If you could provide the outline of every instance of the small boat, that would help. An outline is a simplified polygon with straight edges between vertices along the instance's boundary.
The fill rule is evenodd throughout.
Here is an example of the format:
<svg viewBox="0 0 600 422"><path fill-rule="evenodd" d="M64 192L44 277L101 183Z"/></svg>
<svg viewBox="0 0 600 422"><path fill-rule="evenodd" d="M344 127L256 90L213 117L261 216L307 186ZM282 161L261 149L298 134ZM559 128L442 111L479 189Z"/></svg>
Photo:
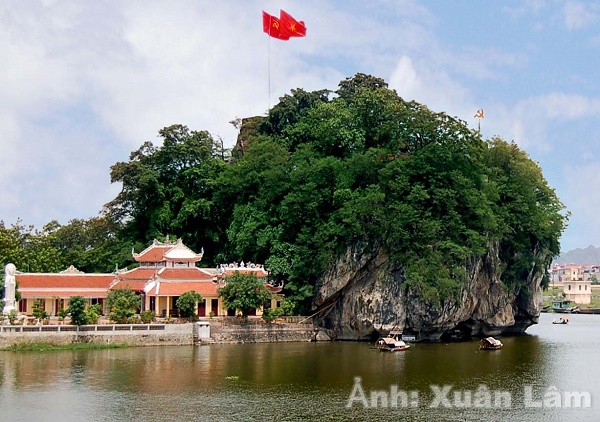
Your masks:
<svg viewBox="0 0 600 422"><path fill-rule="evenodd" d="M600 314L600 308L579 308L577 313L584 314Z"/></svg>
<svg viewBox="0 0 600 422"><path fill-rule="evenodd" d="M480 350L497 350L502 348L503 347L503 343L496 339L492 337L488 337L483 339L480 341Z"/></svg>
<svg viewBox="0 0 600 422"><path fill-rule="evenodd" d="M552 311L556 313L577 313L580 307L576 306L568 306L573 302L569 300L558 300L560 301L556 301L552 302Z"/></svg>
<svg viewBox="0 0 600 422"><path fill-rule="evenodd" d="M380 351L389 351L391 352L396 351L403 351L411 347L402 340L400 339L398 335L389 335L385 337L381 337L376 343L377 347Z"/></svg>
<svg viewBox="0 0 600 422"><path fill-rule="evenodd" d="M568 324L569 320L567 317L561 317L557 319L555 319L551 322L554 324Z"/></svg>

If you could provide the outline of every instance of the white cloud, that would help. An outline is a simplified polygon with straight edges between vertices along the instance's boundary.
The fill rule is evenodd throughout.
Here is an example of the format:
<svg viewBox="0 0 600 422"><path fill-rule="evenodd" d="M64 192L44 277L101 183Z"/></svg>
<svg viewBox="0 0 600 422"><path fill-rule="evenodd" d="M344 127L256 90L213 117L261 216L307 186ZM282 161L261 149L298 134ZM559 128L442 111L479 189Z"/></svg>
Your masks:
<svg viewBox="0 0 600 422"><path fill-rule="evenodd" d="M541 108L546 115L551 119L558 119L567 120L593 116L600 116L600 99L596 98L589 98L582 95L559 93L549 93L536 99L537 107Z"/></svg>
<svg viewBox="0 0 600 422"><path fill-rule="evenodd" d="M597 6L592 4L586 4L574 1L567 1L564 5L562 11L563 13L564 23L568 30L574 30L588 27L597 20Z"/></svg>
<svg viewBox="0 0 600 422"><path fill-rule="evenodd" d="M564 72L569 79L544 74L547 69L560 71L560 64L544 52L554 53L553 45L543 44L545 27L591 28L598 11L589 3L568 2L561 9L556 2L538 0L519 3L518 9L502 8L503 14L481 13L478 6L443 8L453 16L442 15L432 3L411 0L350 1L343 3L319 0L266 2L255 0L229 2L178 0L174 3L146 0L87 2L64 0L9 0L0 3L0 53L8 65L0 66L0 126L3 130L0 145L6 162L0 167L0 188L6 197L0 203L0 219L14 221L16 216L26 216L26 223L40 225L54 219L89 218L118 193L118 186L109 185L109 166L128 159L129 153L146 141L156 141L159 128L177 123L222 136L227 146L234 143L238 132L228 122L236 117L262 115L292 88L335 90L340 81L359 72L384 78L404 99L421 102L434 111L443 111L477 126L474 111L484 106L487 115L481 122L483 136L499 135L543 156L564 148L552 125L570 128L579 122L598 120L599 101L595 96L594 55L588 57L585 70L573 62ZM538 24L541 32L524 36L523 49L489 37L453 38L451 32L437 33L450 25L472 25L476 19L508 19L520 35ZM261 30L260 10L276 14L281 7L307 23L308 37L285 42L268 38ZM553 84L551 91L545 86L529 86L535 79L534 71ZM592 161L597 143L579 151L581 159Z"/></svg>
<svg viewBox="0 0 600 422"><path fill-rule="evenodd" d="M569 94L558 92L553 92L520 100L512 106L504 104L496 104L488 108L494 111L487 114L485 124L490 126L486 128L486 133L500 135L516 142L524 149L534 149L547 153L560 147L547 128L554 124L568 124L580 119L595 118L600 118L600 99L586 97L582 95Z"/></svg>

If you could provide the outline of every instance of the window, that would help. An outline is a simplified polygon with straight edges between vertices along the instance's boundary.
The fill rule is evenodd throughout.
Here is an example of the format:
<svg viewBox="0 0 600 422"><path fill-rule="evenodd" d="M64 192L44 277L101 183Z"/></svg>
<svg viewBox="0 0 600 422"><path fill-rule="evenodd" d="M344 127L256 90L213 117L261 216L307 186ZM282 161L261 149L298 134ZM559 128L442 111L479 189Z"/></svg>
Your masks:
<svg viewBox="0 0 600 422"><path fill-rule="evenodd" d="M568 288L568 290L571 290L571 286L569 283Z"/></svg>

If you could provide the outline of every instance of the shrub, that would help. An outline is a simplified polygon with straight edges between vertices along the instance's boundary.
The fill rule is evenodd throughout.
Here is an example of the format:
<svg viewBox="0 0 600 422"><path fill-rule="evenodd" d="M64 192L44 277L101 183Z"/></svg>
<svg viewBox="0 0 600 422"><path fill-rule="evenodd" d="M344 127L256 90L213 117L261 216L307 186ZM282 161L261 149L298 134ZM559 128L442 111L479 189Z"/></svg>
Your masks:
<svg viewBox="0 0 600 422"><path fill-rule="evenodd" d="M87 303L86 299L80 296L72 296L69 302L68 311L71 317L71 324L76 325L83 325L87 323L87 316L85 311L86 303Z"/></svg>
<svg viewBox="0 0 600 422"><path fill-rule="evenodd" d="M147 324L153 322L155 319L155 313L149 310L148 310L140 313L140 318L142 323L146 323Z"/></svg>
<svg viewBox="0 0 600 422"><path fill-rule="evenodd" d="M203 300L202 296L194 291L189 291L184 293L177 299L176 304L179 311L179 316L186 318L193 317L196 315L194 313L197 303Z"/></svg>
<svg viewBox="0 0 600 422"><path fill-rule="evenodd" d="M62 308L60 310L59 308L58 315L59 321L64 321L64 320L68 315L69 314L68 309Z"/></svg>
<svg viewBox="0 0 600 422"><path fill-rule="evenodd" d="M226 307L230 309L237 309L241 311L244 319L247 319L248 314L251 309L261 307L266 301L271 299L271 292L255 274L249 274L236 273L225 278L227 284L218 290L219 296L223 298Z"/></svg>
<svg viewBox="0 0 600 422"><path fill-rule="evenodd" d="M291 316L293 316L295 312L296 307L296 303L288 299L284 299L282 303L280 308L282 312L282 315Z"/></svg>
<svg viewBox="0 0 600 422"><path fill-rule="evenodd" d="M116 289L109 292L107 296L107 305L111 312L109 316L110 320L119 324L128 323L132 317L136 314L136 310L141 304L141 298L134 292L130 288L124 289Z"/></svg>
<svg viewBox="0 0 600 422"><path fill-rule="evenodd" d="M262 318L265 322L270 323L275 319L275 316L273 310L270 308L268 308L263 310Z"/></svg>
<svg viewBox="0 0 600 422"><path fill-rule="evenodd" d="M101 314L101 308L99 304L96 304L89 306L86 311L86 314L87 324L96 324Z"/></svg>
<svg viewBox="0 0 600 422"><path fill-rule="evenodd" d="M8 317L10 325L15 325L17 318L18 314L16 310L14 309L12 309L8 315Z"/></svg>

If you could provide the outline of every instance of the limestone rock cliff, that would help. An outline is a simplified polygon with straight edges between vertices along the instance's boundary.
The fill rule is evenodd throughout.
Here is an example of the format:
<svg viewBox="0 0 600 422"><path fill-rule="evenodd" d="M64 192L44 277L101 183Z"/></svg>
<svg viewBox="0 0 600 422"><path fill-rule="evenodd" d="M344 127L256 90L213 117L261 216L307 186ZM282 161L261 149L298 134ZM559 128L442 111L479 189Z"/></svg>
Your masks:
<svg viewBox="0 0 600 422"><path fill-rule="evenodd" d="M526 328L538 322L542 275L530 272L525 289L516 290L506 287L500 280L502 264L498 256L498 248L492 245L487 255L468 264L469 281L461 290L458 300L454 299L437 303L425 300L418 290L405 286L402 266L392 266L385 252L377 246L361 244L351 246L332 266L319 283L314 301L314 308L320 310L317 323L331 338L342 340L369 340L392 329L401 330L406 334L410 334L423 341L438 341L445 338L494 335L524 332Z"/></svg>

